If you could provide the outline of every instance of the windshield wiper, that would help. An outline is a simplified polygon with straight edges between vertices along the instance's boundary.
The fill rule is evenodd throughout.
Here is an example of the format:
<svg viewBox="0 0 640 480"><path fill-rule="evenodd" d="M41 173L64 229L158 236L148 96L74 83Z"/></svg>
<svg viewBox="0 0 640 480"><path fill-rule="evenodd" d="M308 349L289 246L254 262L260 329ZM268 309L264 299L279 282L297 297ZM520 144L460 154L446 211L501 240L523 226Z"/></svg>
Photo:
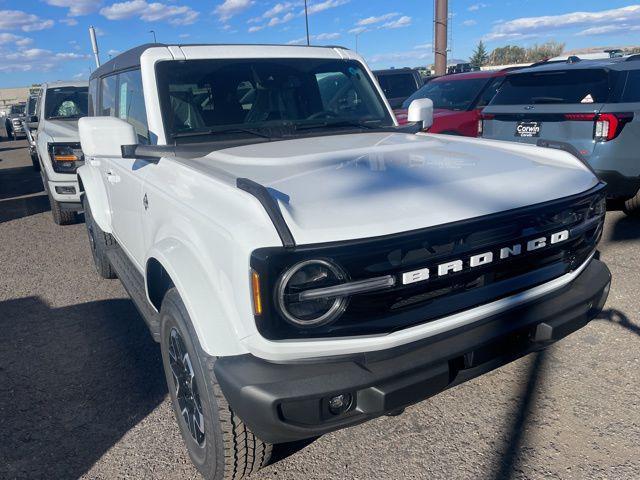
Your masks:
<svg viewBox="0 0 640 480"><path fill-rule="evenodd" d="M532 99L532 103L535 104L558 103L564 102L564 98L554 97L548 97L542 96L540 97L533 97Z"/></svg>
<svg viewBox="0 0 640 480"><path fill-rule="evenodd" d="M47 117L47 120L69 119L78 119L83 117L85 115L69 115L67 116L63 115L59 115L57 116L53 116Z"/></svg>
<svg viewBox="0 0 640 480"><path fill-rule="evenodd" d="M239 128L235 128L221 129L211 129L196 131L190 131L175 133L171 136L174 138L180 138L197 136L212 135L220 134L237 133L244 133L260 137L262 138L271 139L272 137L268 135L252 129Z"/></svg>
<svg viewBox="0 0 640 480"><path fill-rule="evenodd" d="M346 120L337 121L331 122L328 121L308 124L303 124L295 125L294 128L297 131L314 129L329 128L352 127L360 128L369 130L374 129L381 128L378 120L374 121L377 125L371 125L366 122L362 122Z"/></svg>

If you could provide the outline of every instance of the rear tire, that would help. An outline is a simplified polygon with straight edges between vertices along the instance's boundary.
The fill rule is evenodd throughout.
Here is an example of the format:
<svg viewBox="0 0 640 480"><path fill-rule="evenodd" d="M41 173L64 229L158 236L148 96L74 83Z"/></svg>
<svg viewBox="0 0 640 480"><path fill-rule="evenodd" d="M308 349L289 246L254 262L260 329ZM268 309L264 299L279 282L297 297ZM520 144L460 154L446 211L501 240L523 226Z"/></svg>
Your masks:
<svg viewBox="0 0 640 480"><path fill-rule="evenodd" d="M85 219L85 223L95 267L98 274L103 278L108 279L112 279L116 278L116 274L107 255L107 251L116 247L117 243L114 237L110 234L103 231L94 220L87 196L83 194L83 204Z"/></svg>
<svg viewBox="0 0 640 480"><path fill-rule="evenodd" d="M76 219L76 212L71 210L66 210L62 209L60 203L55 200L47 188L47 192L51 206L51 210L54 222L58 225L67 225L75 223Z"/></svg>
<svg viewBox="0 0 640 480"><path fill-rule="evenodd" d="M166 294L161 307L161 347L164 370L176 418L191 460L206 480L237 480L242 479L266 465L271 457L272 445L259 440L237 416L228 403L216 379L213 368L216 359L205 354L201 348L185 307L176 289L172 287Z"/></svg>
<svg viewBox="0 0 640 480"><path fill-rule="evenodd" d="M624 202L623 210L625 214L629 216L634 217L640 218L640 191L635 196L629 199Z"/></svg>

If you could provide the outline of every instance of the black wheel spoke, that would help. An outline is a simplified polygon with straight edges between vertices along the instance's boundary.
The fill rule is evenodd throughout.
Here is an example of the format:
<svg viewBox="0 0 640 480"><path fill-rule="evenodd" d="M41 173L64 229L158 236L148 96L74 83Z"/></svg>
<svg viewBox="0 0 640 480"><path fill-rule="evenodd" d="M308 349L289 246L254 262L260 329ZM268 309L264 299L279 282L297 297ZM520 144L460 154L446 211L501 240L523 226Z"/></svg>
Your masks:
<svg viewBox="0 0 640 480"><path fill-rule="evenodd" d="M193 439L201 446L205 440L205 435L204 416L194 369L189 353L186 348L180 333L176 328L172 328L168 341L168 346L169 364L174 381L175 387L175 395L179 412L187 427Z"/></svg>

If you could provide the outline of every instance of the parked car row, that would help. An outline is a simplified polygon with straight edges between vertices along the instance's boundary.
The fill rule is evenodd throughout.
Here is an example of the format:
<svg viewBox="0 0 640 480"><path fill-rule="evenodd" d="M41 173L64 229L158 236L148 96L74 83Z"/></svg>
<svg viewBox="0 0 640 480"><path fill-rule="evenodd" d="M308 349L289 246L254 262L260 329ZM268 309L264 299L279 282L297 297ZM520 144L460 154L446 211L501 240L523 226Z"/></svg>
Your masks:
<svg viewBox="0 0 640 480"><path fill-rule="evenodd" d="M434 99L415 96L406 106L406 124L400 126L384 94L396 97L395 85L418 81L412 72L412 79L375 78L358 53L335 47L149 44L122 53L93 72L88 83L45 83L31 122L37 156L57 224L73 220L67 213L82 209L95 268L102 278L119 277L161 348L163 365L177 423L192 461L206 479L240 479L267 464L275 445L311 438L385 415L396 415L410 405L551 344L588 324L604 308L611 277L597 250L605 215L605 185L584 161L561 149L427 133L450 112L475 112L469 122L478 129L478 110L488 102L507 72L444 77L423 86Z"/></svg>
<svg viewBox="0 0 640 480"><path fill-rule="evenodd" d="M25 112L25 103L19 103L10 106L5 116L0 117L0 141L6 138L16 140L25 135L23 127L23 124Z"/></svg>
<svg viewBox="0 0 640 480"><path fill-rule="evenodd" d="M407 110L414 99L431 98L435 108L433 125L427 130L431 133L439 133L534 144L566 149L589 165L607 185L607 196L612 207L622 208L627 214L640 215L640 107L640 54L624 57L616 56L604 59L584 60L574 57L564 61L543 62L527 68L513 68L490 72L477 72L448 75L434 79L411 95L395 113L399 123L407 123Z"/></svg>

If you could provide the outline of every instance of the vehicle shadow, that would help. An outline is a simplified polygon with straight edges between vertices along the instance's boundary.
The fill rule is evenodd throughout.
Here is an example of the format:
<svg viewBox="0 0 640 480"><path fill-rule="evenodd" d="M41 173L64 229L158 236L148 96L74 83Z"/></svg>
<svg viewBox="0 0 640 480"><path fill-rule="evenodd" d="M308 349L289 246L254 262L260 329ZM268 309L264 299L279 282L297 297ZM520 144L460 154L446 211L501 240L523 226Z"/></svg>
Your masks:
<svg viewBox="0 0 640 480"><path fill-rule="evenodd" d="M40 195L34 195L44 191L41 176L30 167L14 167L16 168L0 169L0 223L21 218L50 210L50 205L47 196L43 193Z"/></svg>
<svg viewBox="0 0 640 480"><path fill-rule="evenodd" d="M512 414L513 419L509 430L506 435L505 442L503 450L498 452L496 456L498 468L493 479L498 480L507 480L514 477L520 453L527 443L528 429L526 428L534 411L538 395L542 388L547 360L547 351L543 350L532 354L534 358L530 365L526 381L522 386L521 393L517 396L521 399L516 409Z"/></svg>
<svg viewBox="0 0 640 480"><path fill-rule="evenodd" d="M0 200L28 195L40 192L44 190L40 174L34 170L31 166L19 167L0 169Z"/></svg>
<svg viewBox="0 0 640 480"><path fill-rule="evenodd" d="M640 218L636 218L625 216L617 220L611 227L611 232L609 238L610 241L615 242L620 242L630 240L635 240L640 239Z"/></svg>
<svg viewBox="0 0 640 480"><path fill-rule="evenodd" d="M0 462L3 478L77 478L88 471L93 464L127 432L163 402L167 392L158 345L152 339L143 321L130 300L118 299L99 301L59 308L51 308L36 296L0 302L0 327L4 338L0 345L0 417L3 425L0 431Z"/></svg>
<svg viewBox="0 0 640 480"><path fill-rule="evenodd" d="M597 319L600 320L605 320L615 324L619 325L624 328L635 334L640 336L640 325L634 324L628 317L625 313L620 311L616 309L606 309L608 310L603 310Z"/></svg>

